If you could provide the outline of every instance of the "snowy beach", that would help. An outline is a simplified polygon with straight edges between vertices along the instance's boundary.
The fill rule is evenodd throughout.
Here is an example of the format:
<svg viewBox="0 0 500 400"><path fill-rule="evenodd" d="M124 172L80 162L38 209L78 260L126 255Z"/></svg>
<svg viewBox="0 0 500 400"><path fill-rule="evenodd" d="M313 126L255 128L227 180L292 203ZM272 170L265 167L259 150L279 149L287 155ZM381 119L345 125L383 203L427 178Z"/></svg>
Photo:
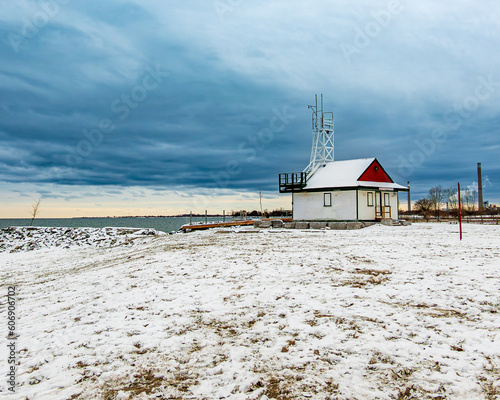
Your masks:
<svg viewBox="0 0 500 400"><path fill-rule="evenodd" d="M464 225L464 240L459 242L457 225L421 223L406 227L373 226L353 231L258 229L218 229L187 234L157 235L154 231L82 233L68 244L55 236L64 237L64 231L43 231L43 246L33 247L1 231L0 276L2 299L7 299L8 287L15 287L17 368L15 393L5 398L52 400L83 399L430 399L496 399L500 394L500 226ZM6 301L1 301L0 314L5 334L0 337L0 390L7 395L8 350ZM86 240L76 245L69 245L82 236Z"/></svg>

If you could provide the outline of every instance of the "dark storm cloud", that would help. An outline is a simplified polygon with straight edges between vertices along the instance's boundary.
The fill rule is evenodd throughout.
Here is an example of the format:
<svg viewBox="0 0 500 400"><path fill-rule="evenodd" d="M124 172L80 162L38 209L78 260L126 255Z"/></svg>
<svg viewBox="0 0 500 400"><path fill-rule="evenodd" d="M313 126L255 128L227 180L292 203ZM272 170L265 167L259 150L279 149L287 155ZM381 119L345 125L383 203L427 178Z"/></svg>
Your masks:
<svg viewBox="0 0 500 400"><path fill-rule="evenodd" d="M425 191L430 185L474 180L475 164L480 161L491 182L490 196L500 196L500 169L497 158L500 96L498 42L498 8L494 2L466 3L460 9L453 2L412 4L405 2L316 3L308 5L298 2L250 2L217 10L212 2L73 2L51 1L57 10L28 37L23 37L43 10L38 3L27 1L18 7L6 6L0 21L2 41L0 75L0 180L8 182L59 183L69 185L148 186L170 188L203 187L276 191L277 173L302 170L308 164L311 142L309 105L313 103L314 93L325 93L325 108L334 112L336 123L336 159L377 157L402 184L409 179ZM436 130L444 132L445 140L435 141Z"/></svg>

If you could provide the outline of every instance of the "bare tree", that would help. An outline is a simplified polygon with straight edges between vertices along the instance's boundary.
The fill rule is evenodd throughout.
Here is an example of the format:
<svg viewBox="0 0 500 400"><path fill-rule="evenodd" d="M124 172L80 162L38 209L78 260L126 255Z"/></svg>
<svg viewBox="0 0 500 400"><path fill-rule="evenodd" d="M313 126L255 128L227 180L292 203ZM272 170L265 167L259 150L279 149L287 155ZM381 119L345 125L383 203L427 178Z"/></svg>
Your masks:
<svg viewBox="0 0 500 400"><path fill-rule="evenodd" d="M451 186L451 187L445 190L445 200L447 204L447 209L451 209L453 211L457 209L458 209L458 204L457 187L453 186Z"/></svg>
<svg viewBox="0 0 500 400"><path fill-rule="evenodd" d="M469 212L474 212L476 209L477 199L478 193L475 189L471 188L468 187L464 192L463 196L463 200L464 208Z"/></svg>
<svg viewBox="0 0 500 400"><path fill-rule="evenodd" d="M430 221L429 220L430 213L434 205L434 204L431 200L427 198L422 198L424 199L417 200L414 205L414 210L425 218L426 221Z"/></svg>
<svg viewBox="0 0 500 400"><path fill-rule="evenodd" d="M40 210L41 197L39 197L39 199L35 202L32 205L29 210L29 212L32 217L30 224L31 227L35 219Z"/></svg>
<svg viewBox="0 0 500 400"><path fill-rule="evenodd" d="M438 221L440 216L439 212L444 201L446 197L445 191L441 185L437 185L439 186L432 187L429 191L428 198L431 202L436 212L438 219Z"/></svg>

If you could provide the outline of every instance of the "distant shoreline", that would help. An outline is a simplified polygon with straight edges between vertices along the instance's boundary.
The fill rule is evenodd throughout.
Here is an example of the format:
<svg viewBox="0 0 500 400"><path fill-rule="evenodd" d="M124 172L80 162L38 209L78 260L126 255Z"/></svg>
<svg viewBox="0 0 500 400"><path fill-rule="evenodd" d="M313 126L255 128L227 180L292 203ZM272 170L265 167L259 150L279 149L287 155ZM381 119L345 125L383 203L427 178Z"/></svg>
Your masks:
<svg viewBox="0 0 500 400"><path fill-rule="evenodd" d="M147 216L110 216L100 217L96 216L88 217L44 217L36 218L36 220L61 219L65 219L69 220L74 219L108 219L131 218L189 218L191 214L184 214L180 215L163 215L153 216L155 215ZM31 218L23 217L2 217L0 220L31 220ZM207 218L224 217L224 215L220 214L207 214ZM191 216L194 218L204 218L206 214L192 214ZM226 219L232 217L231 215L225 215Z"/></svg>
<svg viewBox="0 0 500 400"><path fill-rule="evenodd" d="M30 226L30 225L42 227L78 227L82 228L87 227L92 228L115 227L148 228L166 232L177 231L183 225L191 221L196 222L205 221L205 216L197 215L192 215L192 219L188 216L170 216L158 217L148 216L94 217L47 218L37 218L31 223L31 218L18 218L0 219L0 228L5 228L15 226ZM223 218L219 216L207 216L207 221L222 220ZM228 221L234 218L229 216L224 220Z"/></svg>
<svg viewBox="0 0 500 400"><path fill-rule="evenodd" d="M71 217L71 219L85 219L106 218L186 218L191 216L197 218L201 217L205 217L205 214L182 214L180 215L160 215L138 216L117 216L95 217ZM224 215L220 214L207 214L206 216L211 218L216 217L224 217ZM227 215L225 215L225 217L230 217Z"/></svg>

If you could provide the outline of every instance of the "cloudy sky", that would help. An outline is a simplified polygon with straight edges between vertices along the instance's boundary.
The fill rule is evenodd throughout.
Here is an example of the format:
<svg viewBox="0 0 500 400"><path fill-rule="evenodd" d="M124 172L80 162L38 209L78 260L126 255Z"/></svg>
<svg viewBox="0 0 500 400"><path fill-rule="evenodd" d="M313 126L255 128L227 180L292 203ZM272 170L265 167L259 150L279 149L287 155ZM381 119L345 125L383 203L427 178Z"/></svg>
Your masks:
<svg viewBox="0 0 500 400"><path fill-rule="evenodd" d="M315 93L324 93L326 110L334 112L336 160L376 156L397 182L411 181L414 199L424 195L432 185L475 185L477 162L482 162L485 200L500 204L500 7L497 1L367 1L224 0L175 2L166 0L116 1L73 0L1 1L0 28L0 217L27 217L27 207L42 195L42 217L160 214L258 208L258 191L264 193L264 208L290 207L290 196L277 194L277 173L300 171L308 164L311 144L311 118L307 105L313 103Z"/></svg>

